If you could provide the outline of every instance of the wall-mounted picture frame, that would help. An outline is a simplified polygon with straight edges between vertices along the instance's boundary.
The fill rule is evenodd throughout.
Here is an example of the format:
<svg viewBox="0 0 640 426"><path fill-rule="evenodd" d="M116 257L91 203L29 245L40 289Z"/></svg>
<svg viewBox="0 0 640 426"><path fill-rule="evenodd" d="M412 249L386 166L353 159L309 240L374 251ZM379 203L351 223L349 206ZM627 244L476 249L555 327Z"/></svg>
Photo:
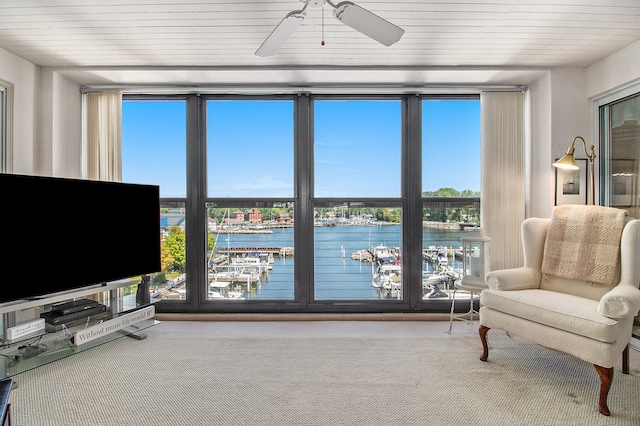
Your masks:
<svg viewBox="0 0 640 426"><path fill-rule="evenodd" d="M579 167L579 170L567 170L556 168L555 181L555 205L572 204L587 204L588 184L587 174L588 164L588 159L577 159L575 160Z"/></svg>

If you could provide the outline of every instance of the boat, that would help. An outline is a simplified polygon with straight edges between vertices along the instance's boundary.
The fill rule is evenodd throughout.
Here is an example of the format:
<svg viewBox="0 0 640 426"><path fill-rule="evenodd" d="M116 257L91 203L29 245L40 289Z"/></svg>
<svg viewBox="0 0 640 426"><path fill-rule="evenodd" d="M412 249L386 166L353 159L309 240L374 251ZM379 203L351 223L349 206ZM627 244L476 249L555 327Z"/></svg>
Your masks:
<svg viewBox="0 0 640 426"><path fill-rule="evenodd" d="M447 254L441 251L438 251L436 255L438 263L440 266L444 266L448 265L448 259Z"/></svg>
<svg viewBox="0 0 640 426"><path fill-rule="evenodd" d="M230 265L232 268L253 270L259 274L264 274L273 269L274 260L272 254L259 252L259 253L252 252L246 256L233 258Z"/></svg>
<svg viewBox="0 0 640 426"><path fill-rule="evenodd" d="M402 292L401 265L394 263L389 264L380 264L375 270L372 276L372 287L378 289L379 295L382 298L394 297L401 298Z"/></svg>
<svg viewBox="0 0 640 426"><path fill-rule="evenodd" d="M253 269L248 269L245 267L240 267L225 265L216 267L215 271L208 275L215 281L236 283L251 284L256 283L260 281L259 273Z"/></svg>
<svg viewBox="0 0 640 426"><path fill-rule="evenodd" d="M374 263L382 264L391 263L399 263L399 255L400 249L391 247L386 245L378 245L371 247L370 251L372 255Z"/></svg>
<svg viewBox="0 0 640 426"><path fill-rule="evenodd" d="M439 284L442 282L446 281L448 277L446 275L438 273L423 273L422 281L423 283L423 287L435 284Z"/></svg>
<svg viewBox="0 0 640 426"><path fill-rule="evenodd" d="M209 299L217 299L221 298L228 299L239 299L243 297L242 292L238 291L233 291L229 290L230 282L224 282L214 281L209 283L208 295Z"/></svg>

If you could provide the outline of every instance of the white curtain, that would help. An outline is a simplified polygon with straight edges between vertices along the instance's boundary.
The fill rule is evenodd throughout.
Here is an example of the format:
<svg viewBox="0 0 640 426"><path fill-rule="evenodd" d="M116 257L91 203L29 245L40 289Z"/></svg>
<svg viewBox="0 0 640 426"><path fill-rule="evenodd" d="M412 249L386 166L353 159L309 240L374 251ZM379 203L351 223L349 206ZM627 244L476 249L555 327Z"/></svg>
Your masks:
<svg viewBox="0 0 640 426"><path fill-rule="evenodd" d="M481 192L482 196L481 209L481 224L487 235L491 238L491 269L495 270L523 266L523 252L520 228L525 216L525 120L524 116L525 96L524 92L486 92L481 94Z"/></svg>
<svg viewBox="0 0 640 426"><path fill-rule="evenodd" d="M85 94L85 124L84 128L85 138L85 177L92 180L113 181L121 181L122 175L121 160L121 134L122 114L121 110L122 98L122 92L92 92Z"/></svg>

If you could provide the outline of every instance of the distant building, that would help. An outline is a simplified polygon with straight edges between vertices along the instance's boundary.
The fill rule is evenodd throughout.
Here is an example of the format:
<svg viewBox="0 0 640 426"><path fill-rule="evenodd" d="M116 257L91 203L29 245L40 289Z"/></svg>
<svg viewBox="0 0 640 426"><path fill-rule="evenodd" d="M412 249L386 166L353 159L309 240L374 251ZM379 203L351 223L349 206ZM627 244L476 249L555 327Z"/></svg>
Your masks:
<svg viewBox="0 0 640 426"><path fill-rule="evenodd" d="M160 233L162 237L168 236L169 229L175 226L177 226L184 230L186 225L185 216L184 212L170 212L166 213L160 213Z"/></svg>
<svg viewBox="0 0 640 426"><path fill-rule="evenodd" d="M244 222L245 220L245 214L243 211L237 210L231 213L230 214L230 218L232 222L235 221Z"/></svg>
<svg viewBox="0 0 640 426"><path fill-rule="evenodd" d="M263 219L262 214L257 208L253 208L253 209L247 211L245 217L246 215L246 220L251 223L262 223Z"/></svg>
<svg viewBox="0 0 640 426"><path fill-rule="evenodd" d="M167 213L160 213L160 223L161 229L166 230L174 226L178 226L185 230L185 214L182 212L171 212Z"/></svg>
<svg viewBox="0 0 640 426"><path fill-rule="evenodd" d="M284 223L288 224L292 223L292 221L289 215L290 214L283 213L278 215L277 220L278 223Z"/></svg>

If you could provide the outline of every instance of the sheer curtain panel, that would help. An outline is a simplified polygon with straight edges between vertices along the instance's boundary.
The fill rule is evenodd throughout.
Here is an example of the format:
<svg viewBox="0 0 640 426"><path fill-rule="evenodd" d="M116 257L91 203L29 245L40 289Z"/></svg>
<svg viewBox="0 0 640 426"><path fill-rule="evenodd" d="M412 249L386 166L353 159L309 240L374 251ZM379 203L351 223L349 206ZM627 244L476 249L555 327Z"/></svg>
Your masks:
<svg viewBox="0 0 640 426"><path fill-rule="evenodd" d="M84 94L85 104L85 127L86 177L93 180L114 181L120 181L122 175L121 160L121 134L122 114L121 110L122 100L122 92L92 92Z"/></svg>
<svg viewBox="0 0 640 426"><path fill-rule="evenodd" d="M523 92L483 92L481 96L481 192L482 196L481 211L481 223L487 235L492 238L491 247L491 270L495 270L522 266L523 258L520 226L525 218L525 137L524 104L525 96Z"/></svg>

